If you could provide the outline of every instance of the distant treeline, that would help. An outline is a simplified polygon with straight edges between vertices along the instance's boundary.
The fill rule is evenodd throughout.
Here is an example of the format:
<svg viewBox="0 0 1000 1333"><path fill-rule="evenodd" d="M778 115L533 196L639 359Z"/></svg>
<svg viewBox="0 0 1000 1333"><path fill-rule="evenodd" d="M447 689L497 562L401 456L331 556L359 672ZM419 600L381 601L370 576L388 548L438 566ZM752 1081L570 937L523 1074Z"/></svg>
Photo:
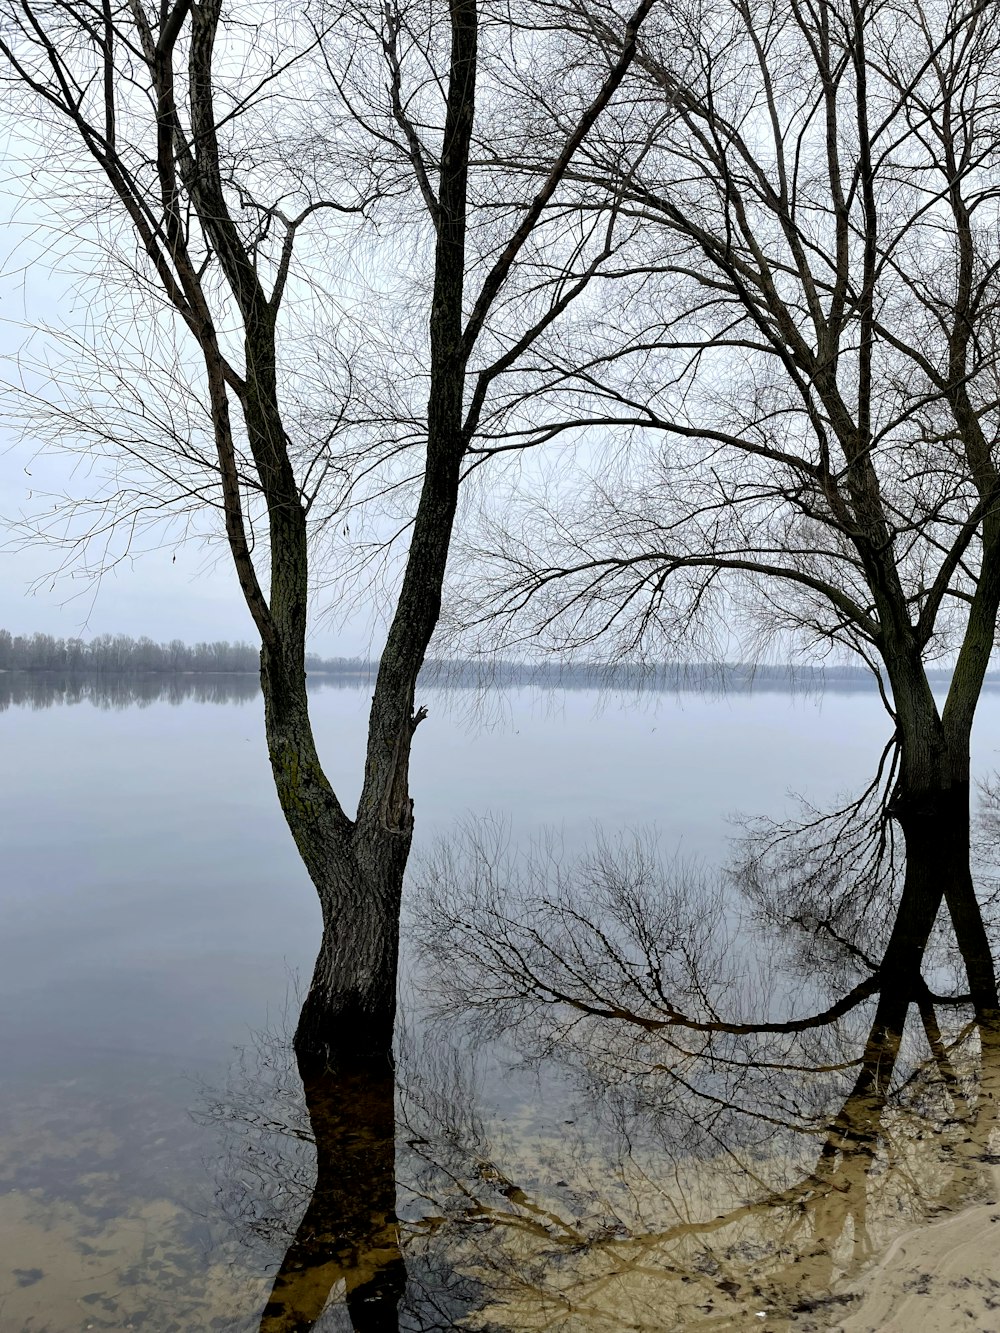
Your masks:
<svg viewBox="0 0 1000 1333"><path fill-rule="evenodd" d="M563 690L603 688L616 692L697 692L706 693L793 692L808 693L876 690L876 678L865 667L729 663L640 663L467 661L451 659L427 661L421 674L421 684L456 689L516 688L530 686ZM927 671L931 685L946 687L952 673L946 669ZM353 671L362 674L377 671L377 663L354 663ZM991 672L984 683L988 686L1000 686L1000 675Z"/></svg>
<svg viewBox="0 0 1000 1333"><path fill-rule="evenodd" d="M189 645L177 639L162 644L147 638L105 634L89 639L56 637L43 633L21 636L0 628L0 670L95 674L188 673L259 674L260 649L243 642L213 641ZM367 664L356 660L307 658L307 669L350 674L364 672Z"/></svg>
<svg viewBox="0 0 1000 1333"><path fill-rule="evenodd" d="M0 671L0 713L15 707L36 711L53 707L87 703L103 711L116 711L165 703L176 706L189 702L204 704L246 704L261 699L259 673L189 672L65 672L46 670L28 671ZM310 673L309 682L312 690L354 690L359 683L356 676L318 672Z"/></svg>
<svg viewBox="0 0 1000 1333"><path fill-rule="evenodd" d="M438 659L427 661L420 676L422 686L457 689L507 689L531 686L559 689L605 688L615 691L696 691L714 693L761 691L856 691L876 688L873 675L862 667L683 663L516 662L497 660ZM0 628L0 671L112 676L204 674L227 675L259 675L259 649L245 642L158 643L149 638L104 634L91 639L59 638L41 633L20 637ZM311 653L306 659L308 673L333 685L373 682L379 662L360 658L323 658ZM932 684L948 685L949 670L928 671ZM986 682L990 686L1000 685L1000 677L991 672Z"/></svg>

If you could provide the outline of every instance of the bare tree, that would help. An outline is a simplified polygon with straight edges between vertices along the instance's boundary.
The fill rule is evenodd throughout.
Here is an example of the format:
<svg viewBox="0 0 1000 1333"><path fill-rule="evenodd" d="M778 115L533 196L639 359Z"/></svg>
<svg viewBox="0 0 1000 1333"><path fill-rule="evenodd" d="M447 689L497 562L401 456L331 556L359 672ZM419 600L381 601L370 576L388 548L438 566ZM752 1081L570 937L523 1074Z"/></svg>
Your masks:
<svg viewBox="0 0 1000 1333"><path fill-rule="evenodd" d="M626 282L593 330L590 361L553 360L550 384L561 405L542 430L511 432L507 447L600 430L612 439L587 481L514 495L488 514L472 545L501 566L463 562L472 582L464 619L508 638L540 633L560 651L767 653L857 654L876 674L894 727L894 757L884 768L886 808L903 833L907 865L882 976L915 977L927 931L944 897L970 964L970 985L983 1014L997 1009L997 987L969 872L970 735L1000 609L1000 474L997 461L1000 136L1000 12L976 0L833 0L765 6L722 0L707 7L674 7L646 37L628 83L629 146L612 154L593 140L576 168L597 197L620 200L637 224L635 246L619 258ZM908 996L886 983L880 1002L885 1023L900 1024ZM940 661L955 663L944 704L935 698L926 668Z"/></svg>
<svg viewBox="0 0 1000 1333"><path fill-rule="evenodd" d="M407 771L413 735L425 712L414 705L416 679L440 613L442 585L467 450L492 413L506 411L502 385L615 250L614 225L580 223L579 192L569 173L588 135L615 98L654 0L642 0L627 14L601 10L617 35L613 48L584 47L573 26L551 47L573 5L481 6L472 0L227 11L220 0L150 6L139 0L5 0L0 40L5 86L22 113L59 127L59 152L44 168L111 211L110 238L130 278L161 304L129 312L145 335L169 312L168 385L197 358L197 378L150 409L142 373L126 370L91 403L91 421L105 409L109 419L91 434L154 473L170 500L192 510L212 503L220 513L241 589L260 636L267 742L280 805L323 907L324 940L298 1030L299 1051L327 1059L389 1048L394 1012L400 893L414 826ZM323 773L310 724L305 673L311 522L317 507L342 516L354 485L337 443L349 430L388 453L415 444L422 450L418 500L406 519L407 553L373 694L362 793L352 818ZM415 386L426 396L411 418L389 423L380 403L333 395L308 414L286 389L308 294L348 308L358 283L323 265L323 253L349 243L351 218L385 224L393 246L409 240L417 251L419 278L407 309L384 299L382 345L415 336L398 365L426 364ZM516 119L509 96L546 48L567 76L563 90ZM136 501L110 507L101 531L150 507L140 485ZM364 302L350 374L363 375L370 307ZM486 154L477 137L477 107L489 134L505 137ZM520 173L499 162L529 145L531 159ZM255 545L254 512L263 514L267 537Z"/></svg>

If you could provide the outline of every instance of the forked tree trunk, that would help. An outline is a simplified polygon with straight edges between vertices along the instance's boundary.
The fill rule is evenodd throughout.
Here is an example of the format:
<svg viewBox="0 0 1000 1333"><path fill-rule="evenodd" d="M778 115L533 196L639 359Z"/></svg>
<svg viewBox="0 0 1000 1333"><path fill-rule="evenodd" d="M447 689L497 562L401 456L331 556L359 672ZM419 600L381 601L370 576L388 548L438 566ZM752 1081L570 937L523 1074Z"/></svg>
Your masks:
<svg viewBox="0 0 1000 1333"><path fill-rule="evenodd" d="M270 653L266 647L262 656L266 731L273 775L284 816L320 901L323 924L321 945L296 1032L296 1048L300 1058L326 1067L346 1069L373 1063L384 1066L390 1057L395 1011L401 892L412 836L412 814L406 781L407 758L415 722L407 714L395 759L396 778L388 781L390 793L367 817L363 803L355 821L346 816L319 763L309 717L304 671L289 671L283 655ZM392 809L392 787L398 787L396 809Z"/></svg>
<svg viewBox="0 0 1000 1333"><path fill-rule="evenodd" d="M467 175L475 101L478 23L477 0L449 0L452 42L437 204L434 290L429 319L430 371L425 469L403 580L377 676L370 715L364 781L355 819L347 817L323 771L310 724L305 666L308 577L307 519L289 457L278 403L274 311L239 256L231 262L231 283L244 297L249 405L245 416L252 451L267 500L271 551L270 597L266 603L255 584L252 567L243 559L248 601L262 635L261 675L269 756L282 811L321 902L323 940L296 1035L298 1055L345 1068L373 1059L384 1061L391 1052L402 883L413 833L408 774L412 735L423 714L413 712L416 681L437 621L468 433L462 420L468 348L463 337ZM209 202L213 218L225 210L218 171ZM206 92L205 139L211 144L214 121Z"/></svg>

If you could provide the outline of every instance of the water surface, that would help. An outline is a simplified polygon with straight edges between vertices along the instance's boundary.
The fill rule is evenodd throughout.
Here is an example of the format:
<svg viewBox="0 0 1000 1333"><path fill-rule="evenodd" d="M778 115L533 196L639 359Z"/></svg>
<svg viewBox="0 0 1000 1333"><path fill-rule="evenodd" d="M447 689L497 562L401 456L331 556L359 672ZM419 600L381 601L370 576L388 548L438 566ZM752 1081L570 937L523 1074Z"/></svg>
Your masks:
<svg viewBox="0 0 1000 1333"><path fill-rule="evenodd" d="M303 1091L289 1046L299 980L309 974L319 935L319 909L279 813L262 742L259 697L252 682L70 692L39 681L35 690L0 688L0 834L5 852L0 970L0 1053L3 1059L0 1326L3 1330L371 1328L608 1329L832 1327L856 1308L848 1283L902 1228L994 1196L991 1126L980 1087L992 1077L966 1013L955 1010L934 1050L918 1026L902 1055L891 1099L852 1113L851 1152L835 1123L864 1044L865 1010L813 1034L684 1038L667 1049L658 1036L611 1024L562 1031L537 1015L498 1034L466 1022L430 967L408 950L396 1086ZM622 831L642 827L670 867L687 867L692 929L714 911L737 936L723 956L727 977L700 979L721 1009L806 1005L827 983L769 956L712 879L713 868L733 857L734 813L784 819L802 795L819 808L868 781L890 729L876 694L603 697L594 691L517 690L500 697L430 692L411 770L418 828L407 918L417 935L437 849L489 815L508 852L567 864ZM368 692L319 686L312 694L318 740L332 781L348 806L359 790ZM987 774L1000 748L1000 699L985 695L976 734L976 767Z"/></svg>

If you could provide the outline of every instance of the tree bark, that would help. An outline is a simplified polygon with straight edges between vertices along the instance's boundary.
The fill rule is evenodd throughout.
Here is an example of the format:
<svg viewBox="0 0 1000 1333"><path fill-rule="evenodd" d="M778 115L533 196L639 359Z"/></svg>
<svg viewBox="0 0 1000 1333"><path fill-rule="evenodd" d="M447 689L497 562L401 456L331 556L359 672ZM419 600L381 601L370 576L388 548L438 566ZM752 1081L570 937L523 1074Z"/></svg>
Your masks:
<svg viewBox="0 0 1000 1333"><path fill-rule="evenodd" d="M399 918L405 858L391 855L364 866L357 857L351 879L335 872L320 894L323 917L323 934L308 993L305 998L294 1038L298 1056L321 1062L327 1069L346 1069L387 1064L392 1047L396 1005L396 989L399 937Z"/></svg>
<svg viewBox="0 0 1000 1333"><path fill-rule="evenodd" d="M352 821L344 812L320 765L309 717L304 665L289 671L282 655L265 647L262 656L266 731L273 776L285 819L320 900L323 924L322 940L295 1037L298 1056L333 1067L351 1068L362 1062L385 1063L391 1049L395 1010L401 892L412 835L412 814L406 775L410 741L417 719L408 717L391 773L385 775L387 798L370 816Z"/></svg>
<svg viewBox="0 0 1000 1333"><path fill-rule="evenodd" d="M923 992L921 968L926 946L950 882L968 874L968 785L899 795L893 813L904 834L906 858L903 889L890 937L881 963L879 998L854 1092L857 1097L885 1097L910 1006Z"/></svg>

